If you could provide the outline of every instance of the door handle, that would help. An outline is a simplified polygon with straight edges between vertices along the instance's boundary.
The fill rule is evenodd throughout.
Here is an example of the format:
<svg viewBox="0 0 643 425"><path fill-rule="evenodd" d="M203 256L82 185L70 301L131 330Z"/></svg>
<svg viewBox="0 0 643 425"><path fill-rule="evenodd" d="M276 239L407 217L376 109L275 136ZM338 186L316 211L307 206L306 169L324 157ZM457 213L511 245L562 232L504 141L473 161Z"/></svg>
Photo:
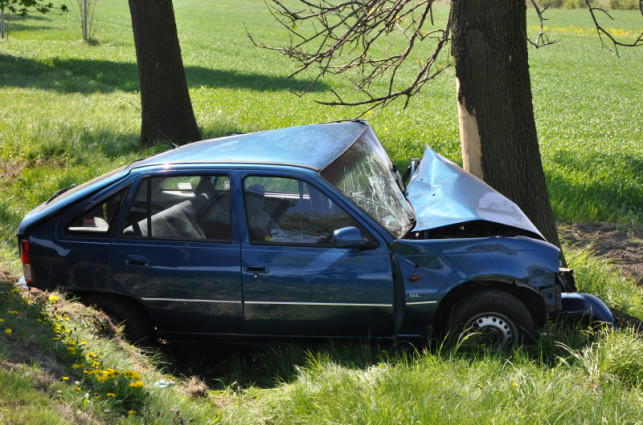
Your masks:
<svg viewBox="0 0 643 425"><path fill-rule="evenodd" d="M245 266L245 270L248 272L267 272L268 268L267 264L260 262L254 262L252 263L247 263Z"/></svg>
<svg viewBox="0 0 643 425"><path fill-rule="evenodd" d="M147 257L139 255L128 255L125 260L126 265L139 266L148 266L149 264Z"/></svg>

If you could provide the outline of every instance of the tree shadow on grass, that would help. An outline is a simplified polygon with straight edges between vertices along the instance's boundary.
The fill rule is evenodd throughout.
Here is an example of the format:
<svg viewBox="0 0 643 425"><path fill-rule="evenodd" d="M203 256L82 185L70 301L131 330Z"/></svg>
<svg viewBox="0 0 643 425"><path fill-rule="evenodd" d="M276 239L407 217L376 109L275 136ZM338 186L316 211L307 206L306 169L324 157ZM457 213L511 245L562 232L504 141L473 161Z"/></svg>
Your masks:
<svg viewBox="0 0 643 425"><path fill-rule="evenodd" d="M172 343L163 347L160 365L164 366L165 372L179 376L197 376L214 389L255 387L260 388L271 388L296 381L305 369L314 372L331 364L350 370L366 370L379 363L400 364L422 363L426 356L445 362L473 361L483 359L495 359L502 364L513 359L522 359L548 368L559 364L560 359L570 356L570 351L580 351L592 344L598 334L588 330L587 322L561 321L547 323L535 344L522 346L512 350L494 352L481 348L475 349L452 346L444 341L432 340L429 345L402 342L395 344L373 341L329 340L281 340L258 344Z"/></svg>
<svg viewBox="0 0 643 425"><path fill-rule="evenodd" d="M0 86L9 87L29 87L66 93L108 93L118 90L132 92L139 91L137 64L133 63L83 59L48 59L41 61L0 54ZM243 89L265 92L289 90L300 92L307 89L313 80L298 80L285 77L243 72L232 70L217 70L195 66L186 66L185 70L189 87L201 87ZM324 91L328 87L322 83L317 83L308 91Z"/></svg>
<svg viewBox="0 0 643 425"><path fill-rule="evenodd" d="M249 344L186 343L170 344L164 347L164 364L167 372L180 376L198 376L203 379L212 387L240 386L245 387L272 388L284 383L296 381L300 368L331 362L349 369L365 369L383 360L390 345L355 341L283 341Z"/></svg>

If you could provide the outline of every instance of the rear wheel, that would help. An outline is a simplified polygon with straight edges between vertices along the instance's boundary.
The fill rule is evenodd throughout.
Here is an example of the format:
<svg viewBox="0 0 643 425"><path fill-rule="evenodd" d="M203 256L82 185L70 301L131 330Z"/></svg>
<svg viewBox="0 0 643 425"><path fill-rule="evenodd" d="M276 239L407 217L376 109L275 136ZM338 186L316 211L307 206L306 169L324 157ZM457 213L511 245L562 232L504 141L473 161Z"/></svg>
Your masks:
<svg viewBox="0 0 643 425"><path fill-rule="evenodd" d="M94 305L99 309L105 313L113 324L118 327L123 326L125 335L130 342L137 344L149 344L153 341L154 329L153 325L147 314L143 311L141 307L134 302L126 299L122 299L104 296L93 295L85 298L85 303L89 305Z"/></svg>
<svg viewBox="0 0 643 425"><path fill-rule="evenodd" d="M515 296L502 290L481 290L470 294L457 304L453 311L450 324L450 330L456 336L458 344L473 348L482 347L496 351L510 348L519 344L532 342L537 332L532 316L523 302Z"/></svg>

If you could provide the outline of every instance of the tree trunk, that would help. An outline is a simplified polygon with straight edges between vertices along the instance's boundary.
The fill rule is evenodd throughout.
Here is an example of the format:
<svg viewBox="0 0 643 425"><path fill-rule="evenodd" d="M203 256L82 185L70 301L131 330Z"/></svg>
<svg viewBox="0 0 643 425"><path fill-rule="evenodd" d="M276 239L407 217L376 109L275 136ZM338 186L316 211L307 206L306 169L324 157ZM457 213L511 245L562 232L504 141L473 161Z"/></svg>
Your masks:
<svg viewBox="0 0 643 425"><path fill-rule="evenodd" d="M452 0L452 52L455 59L462 146L465 168L479 174L483 180L516 203L550 242L556 245L560 245L547 190L538 144L531 92L526 35L526 5L524 0Z"/></svg>
<svg viewBox="0 0 643 425"><path fill-rule="evenodd" d="M201 138L192 107L182 61L172 4L172 0L129 0L137 59L142 109L142 122L140 144L151 145L158 139L169 138L172 142L181 143L198 140Z"/></svg>

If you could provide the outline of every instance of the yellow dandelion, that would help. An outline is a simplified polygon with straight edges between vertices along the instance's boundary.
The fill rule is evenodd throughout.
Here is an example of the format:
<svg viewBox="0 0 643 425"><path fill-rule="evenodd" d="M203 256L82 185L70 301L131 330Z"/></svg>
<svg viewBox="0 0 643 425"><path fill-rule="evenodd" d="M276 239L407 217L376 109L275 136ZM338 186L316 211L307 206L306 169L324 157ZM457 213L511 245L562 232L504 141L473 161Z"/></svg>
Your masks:
<svg viewBox="0 0 643 425"><path fill-rule="evenodd" d="M99 376L96 378L98 382L105 382L107 379L107 377L103 376Z"/></svg>
<svg viewBox="0 0 643 425"><path fill-rule="evenodd" d="M59 341L60 339L60 337L53 337L53 339L52 337L53 341Z"/></svg>
<svg viewBox="0 0 643 425"><path fill-rule="evenodd" d="M106 397L110 397L115 398L115 394L113 393L108 393L107 392Z"/></svg>
<svg viewBox="0 0 643 425"><path fill-rule="evenodd" d="M72 367L74 369L81 369L85 367L85 365L83 364L73 364Z"/></svg>
<svg viewBox="0 0 643 425"><path fill-rule="evenodd" d="M0 323L4 322L4 319L0 318Z"/></svg>
<svg viewBox="0 0 643 425"><path fill-rule="evenodd" d="M135 388L142 388L144 387L144 383L141 381L138 381L130 383L130 387Z"/></svg>
<svg viewBox="0 0 643 425"><path fill-rule="evenodd" d="M19 288L15 288L11 290L11 293L19 293L20 291L20 289Z"/></svg>
<svg viewBox="0 0 643 425"><path fill-rule="evenodd" d="M65 376L64 377L63 375L62 380L65 381L69 380L69 377Z"/></svg>
<svg viewBox="0 0 643 425"><path fill-rule="evenodd" d="M50 295L52 296L49 296L49 300L54 303L58 301L60 299L56 296L54 295Z"/></svg>
<svg viewBox="0 0 643 425"><path fill-rule="evenodd" d="M141 378L140 374L136 371L132 370L126 370L123 372L126 377L126 378L131 379L140 380Z"/></svg>
<svg viewBox="0 0 643 425"><path fill-rule="evenodd" d="M18 311L17 311L12 310L8 311L8 313L14 315L18 315Z"/></svg>
<svg viewBox="0 0 643 425"><path fill-rule="evenodd" d="M80 345L84 345L83 346L87 345L86 341L83 339L82 341L81 339Z"/></svg>
<svg viewBox="0 0 643 425"><path fill-rule="evenodd" d="M514 382L511 384L515 387L517 387L518 386L516 382Z"/></svg>
<svg viewBox="0 0 643 425"><path fill-rule="evenodd" d="M128 416L131 416L135 414L136 412L136 411L132 409L128 412Z"/></svg>
<svg viewBox="0 0 643 425"><path fill-rule="evenodd" d="M13 331L9 328L7 328L6 330L5 328L5 333L7 334L11 334L12 332Z"/></svg>

